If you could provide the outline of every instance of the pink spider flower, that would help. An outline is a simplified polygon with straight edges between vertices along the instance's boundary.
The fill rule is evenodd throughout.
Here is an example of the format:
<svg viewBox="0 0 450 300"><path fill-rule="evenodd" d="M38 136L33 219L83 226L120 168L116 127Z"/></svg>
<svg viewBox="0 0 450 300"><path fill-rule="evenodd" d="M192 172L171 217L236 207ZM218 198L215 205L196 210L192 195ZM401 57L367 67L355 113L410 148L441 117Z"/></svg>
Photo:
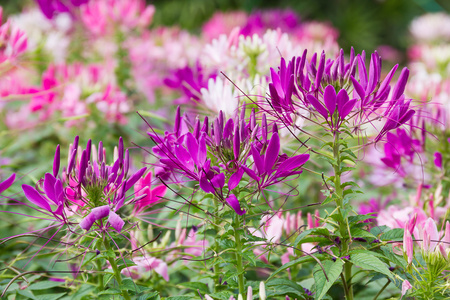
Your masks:
<svg viewBox="0 0 450 300"><path fill-rule="evenodd" d="M127 32L136 29L144 29L151 23L155 9L153 5L146 6L145 0L98 0L96 1L91 1L81 7L81 19L87 29L96 35L108 35L114 33L110 31L118 29Z"/></svg>
<svg viewBox="0 0 450 300"><path fill-rule="evenodd" d="M167 187L164 185L157 185L152 189L151 187L153 183L152 180L152 172L149 172L147 175L139 179L134 186L135 196L137 200L134 207L133 214L138 214L149 207L161 201L167 190Z"/></svg>
<svg viewBox="0 0 450 300"><path fill-rule="evenodd" d="M17 58L26 51L27 47L27 37L23 31L17 28L8 20L6 23L2 24L3 10L0 6L0 44L1 45L0 52L0 65L7 62L14 63Z"/></svg>

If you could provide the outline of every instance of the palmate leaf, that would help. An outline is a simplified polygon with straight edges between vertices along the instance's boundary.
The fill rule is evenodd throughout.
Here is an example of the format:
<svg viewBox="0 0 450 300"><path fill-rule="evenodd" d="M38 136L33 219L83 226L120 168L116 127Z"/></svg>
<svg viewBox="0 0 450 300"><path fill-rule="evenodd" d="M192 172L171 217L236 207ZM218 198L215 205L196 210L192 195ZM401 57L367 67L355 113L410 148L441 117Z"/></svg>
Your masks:
<svg viewBox="0 0 450 300"><path fill-rule="evenodd" d="M373 255L368 251L364 253L359 253L353 254L351 255L350 260L353 264L362 268L366 270L371 270L386 275L393 280L394 280L394 278L392 274L389 270L387 266L378 258Z"/></svg>
<svg viewBox="0 0 450 300"><path fill-rule="evenodd" d="M323 298L331 287L336 281L339 278L344 266L344 260L338 259L334 262L330 260L322 262L325 272L328 278L328 281L322 269L319 265L316 265L313 270L313 274L315 282L316 290L315 296L315 300L318 300Z"/></svg>

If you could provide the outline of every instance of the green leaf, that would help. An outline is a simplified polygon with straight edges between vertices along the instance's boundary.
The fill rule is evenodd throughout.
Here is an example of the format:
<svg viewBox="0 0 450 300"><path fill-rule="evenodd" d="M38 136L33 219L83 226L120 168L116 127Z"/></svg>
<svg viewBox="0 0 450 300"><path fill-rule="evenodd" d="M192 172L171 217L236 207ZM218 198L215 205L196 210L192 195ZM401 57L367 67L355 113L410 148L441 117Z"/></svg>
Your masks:
<svg viewBox="0 0 450 300"><path fill-rule="evenodd" d="M348 221L350 224L353 223L364 221L370 219L374 219L375 217L371 214L367 214L363 215L349 216Z"/></svg>
<svg viewBox="0 0 450 300"><path fill-rule="evenodd" d="M216 293L210 294L211 297L215 299L228 300L234 294L229 291L221 291Z"/></svg>
<svg viewBox="0 0 450 300"><path fill-rule="evenodd" d="M372 228L370 232L375 235L378 236L378 235L388 231L391 229L387 226L383 225L381 226L377 226Z"/></svg>
<svg viewBox="0 0 450 300"><path fill-rule="evenodd" d="M113 288L109 288L109 289L99 292L98 295L121 295L121 291L117 289Z"/></svg>
<svg viewBox="0 0 450 300"><path fill-rule="evenodd" d="M283 271L289 268L299 264L313 261L315 260L311 257L306 255L301 257L287 263L282 266L273 272L269 278L267 279L268 281L272 279L274 276Z"/></svg>
<svg viewBox="0 0 450 300"><path fill-rule="evenodd" d="M24 290L17 290L16 292L21 295L26 297L28 299L33 299L35 300L36 298L34 294L30 291L26 289Z"/></svg>
<svg viewBox="0 0 450 300"><path fill-rule="evenodd" d="M123 279L122 283L119 287L120 290L137 290L138 293L139 291L139 289L135 284L133 280L129 278L124 278L126 279Z"/></svg>
<svg viewBox="0 0 450 300"><path fill-rule="evenodd" d="M329 260L322 262L325 272L328 278L328 281L322 269L318 264L314 267L313 272L316 287L315 300L319 300L323 298L331 287L340 276L344 265L344 261L340 259L337 259L336 262Z"/></svg>
<svg viewBox="0 0 450 300"><path fill-rule="evenodd" d="M188 296L184 295L185 296L177 296L167 297L166 300L190 300L196 297L191 296Z"/></svg>
<svg viewBox="0 0 450 300"><path fill-rule="evenodd" d="M36 298L38 300L56 300L60 298L66 294L67 293L58 293L56 294L49 294L37 295Z"/></svg>
<svg viewBox="0 0 450 300"><path fill-rule="evenodd" d="M366 270L370 270L387 275L389 277L393 280L394 280L394 278L392 274L389 270L387 266L378 258L371 254L368 254L371 252L366 252L364 253L360 253L354 254L350 256L350 260L353 264L362 268Z"/></svg>
<svg viewBox="0 0 450 300"><path fill-rule="evenodd" d="M301 234L300 233L294 242L293 245L295 247L304 239L309 235L313 235L328 236L326 237L330 236L330 232L328 229L321 227L317 227L319 228L314 228L303 231Z"/></svg>
<svg viewBox="0 0 450 300"><path fill-rule="evenodd" d="M27 289L32 290L43 290L50 289L54 287L60 286L64 284L65 284L65 282L47 281L41 281L30 285Z"/></svg>
<svg viewBox="0 0 450 300"><path fill-rule="evenodd" d="M209 293L209 291L208 287L205 283L199 282L183 282L185 283L180 283L179 285L193 290L196 291L198 290L203 293Z"/></svg>
<svg viewBox="0 0 450 300"><path fill-rule="evenodd" d="M395 228L393 229L388 231L382 234L380 238L383 241L403 241L404 229L399 228Z"/></svg>
<svg viewBox="0 0 450 300"><path fill-rule="evenodd" d="M381 250L387 259L391 262L397 265L403 267L401 268L406 268L407 266L407 264L403 257L403 256L396 255L392 250L392 247L384 246L383 246L379 248L381 249Z"/></svg>
<svg viewBox="0 0 450 300"><path fill-rule="evenodd" d="M366 230L365 230L361 228L352 228L351 230L351 234L354 239L355 237L362 238L369 238L376 239L376 236L375 236Z"/></svg>
<svg viewBox="0 0 450 300"><path fill-rule="evenodd" d="M85 296L91 293L95 288L94 286L88 285L84 285L76 291L76 293L71 296L71 300L80 300Z"/></svg>
<svg viewBox="0 0 450 300"><path fill-rule="evenodd" d="M305 293L303 287L302 287L296 283L290 280L284 279L275 279L266 283L266 287L268 291L272 287L276 289L267 293L267 296L289 296L294 297L297 299L305 299L304 295Z"/></svg>

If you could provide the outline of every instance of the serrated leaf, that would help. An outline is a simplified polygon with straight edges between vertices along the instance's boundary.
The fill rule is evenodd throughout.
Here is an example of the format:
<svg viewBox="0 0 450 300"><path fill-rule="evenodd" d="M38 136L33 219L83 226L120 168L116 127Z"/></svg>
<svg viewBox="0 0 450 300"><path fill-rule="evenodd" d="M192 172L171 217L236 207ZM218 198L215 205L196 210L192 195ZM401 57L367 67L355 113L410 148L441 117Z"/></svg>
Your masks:
<svg viewBox="0 0 450 300"><path fill-rule="evenodd" d="M33 299L35 300L36 298L34 294L30 291L26 289L24 290L20 290L20 289L15 292L25 297L27 297L27 299Z"/></svg>
<svg viewBox="0 0 450 300"><path fill-rule="evenodd" d="M196 297L194 296L189 296L183 295L185 296L177 296L167 297L166 300L190 300Z"/></svg>
<svg viewBox="0 0 450 300"><path fill-rule="evenodd" d="M193 290L196 291L198 290L203 293L209 293L209 291L208 287L205 283L199 282L183 282L185 283L180 283L179 285Z"/></svg>
<svg viewBox="0 0 450 300"><path fill-rule="evenodd" d="M353 264L362 268L366 270L370 270L387 275L389 277L393 280L394 280L394 278L392 274L389 270L387 266L378 258L371 254L365 253L356 253L358 254L353 254L350 256L350 260Z"/></svg>
<svg viewBox="0 0 450 300"><path fill-rule="evenodd" d="M221 291L216 293L210 294L211 297L215 299L228 300L234 294L228 291Z"/></svg>
<svg viewBox="0 0 450 300"><path fill-rule="evenodd" d="M382 226L378 226L374 227L370 230L371 233L377 236L380 234L384 233L390 230L391 229L387 226L383 225Z"/></svg>
<svg viewBox="0 0 450 300"><path fill-rule="evenodd" d="M361 215L351 216L348 219L349 224L364 221L370 219L374 219L373 213L369 214Z"/></svg>
<svg viewBox="0 0 450 300"><path fill-rule="evenodd" d="M41 282L34 283L30 285L27 289L32 290L44 290L59 286L64 285L65 282L49 281L39 281Z"/></svg>
<svg viewBox="0 0 450 300"><path fill-rule="evenodd" d="M296 283L290 280L284 279L274 279L269 281L266 283L266 287L269 291L271 287L275 287L275 290L268 293L267 292L268 296L282 296L280 295L287 296L296 297L296 299L304 299L304 292L305 294L303 287L302 287Z"/></svg>
<svg viewBox="0 0 450 300"><path fill-rule="evenodd" d="M338 259L334 262L330 260L322 262L323 267L328 278L328 281L320 265L316 265L313 270L313 274L315 282L316 288L315 299L319 300L323 298L331 287L336 281L340 276L342 272L344 264L344 260Z"/></svg>
<svg viewBox="0 0 450 300"><path fill-rule="evenodd" d="M403 257L403 256L396 255L392 250L392 247L383 246L382 245L381 250L385 256L388 260L396 265L403 267L401 268L406 268L407 264Z"/></svg>
<svg viewBox="0 0 450 300"><path fill-rule="evenodd" d="M119 287L120 290L137 290L139 293L139 290L137 286L135 284L133 280L129 278L124 278L126 279L123 279L122 283Z"/></svg>
<svg viewBox="0 0 450 300"><path fill-rule="evenodd" d="M388 231L382 234L380 238L383 241L403 241L404 229L396 228L393 229Z"/></svg>
<svg viewBox="0 0 450 300"><path fill-rule="evenodd" d="M49 294L37 295L35 296L37 300L56 300L60 298L66 294L67 293L56 293L54 294Z"/></svg>
<svg viewBox="0 0 450 300"><path fill-rule="evenodd" d="M113 288L109 288L106 290L102 291L97 294L99 295L121 295L121 291L117 289Z"/></svg>
<svg viewBox="0 0 450 300"><path fill-rule="evenodd" d="M355 237L362 238L371 238L376 239L376 236L375 236L366 230L365 230L361 228L352 228L351 230L351 234L354 239Z"/></svg>

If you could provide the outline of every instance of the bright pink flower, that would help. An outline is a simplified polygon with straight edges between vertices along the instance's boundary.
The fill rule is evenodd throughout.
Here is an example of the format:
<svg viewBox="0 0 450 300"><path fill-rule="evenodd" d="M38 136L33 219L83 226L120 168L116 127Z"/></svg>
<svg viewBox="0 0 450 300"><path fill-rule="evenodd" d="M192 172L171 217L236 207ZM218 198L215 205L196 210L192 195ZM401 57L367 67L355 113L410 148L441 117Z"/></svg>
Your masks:
<svg viewBox="0 0 450 300"><path fill-rule="evenodd" d="M167 187L163 185L158 185L151 189L152 181L152 172L149 172L146 176L142 178L137 181L134 187L135 195L136 199L146 194L146 197L138 199L135 203L134 214L137 214L161 200L161 199L165 194L167 190Z"/></svg>

